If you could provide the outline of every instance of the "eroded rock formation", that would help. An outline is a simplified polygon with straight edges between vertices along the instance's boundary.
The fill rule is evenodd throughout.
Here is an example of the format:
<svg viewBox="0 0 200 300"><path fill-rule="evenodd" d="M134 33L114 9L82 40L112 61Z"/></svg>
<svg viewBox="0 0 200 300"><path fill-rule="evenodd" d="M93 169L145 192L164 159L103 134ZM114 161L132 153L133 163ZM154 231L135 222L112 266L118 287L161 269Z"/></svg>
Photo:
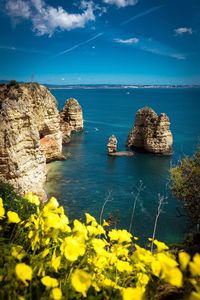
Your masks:
<svg viewBox="0 0 200 300"><path fill-rule="evenodd" d="M109 140L107 145L108 155L113 154L111 153L116 153L117 151L117 139L115 135L113 133L113 135L109 137Z"/></svg>
<svg viewBox="0 0 200 300"><path fill-rule="evenodd" d="M12 184L19 193L23 194L24 192L31 191L39 193L44 193L43 187L46 177L46 162L62 158L62 134L60 128L60 119L57 107L57 103L55 99L46 87L34 83L24 84L19 84L13 82L7 85L0 85L0 179L3 179Z"/></svg>
<svg viewBox="0 0 200 300"><path fill-rule="evenodd" d="M79 132L83 130L83 116L82 109L80 105L76 99L72 98L71 98L66 101L64 106L61 112L60 111L61 125L61 129L62 133L63 141L64 144L69 143L71 138L71 133L74 132Z"/></svg>
<svg viewBox="0 0 200 300"><path fill-rule="evenodd" d="M170 130L170 122L168 116L164 113L162 113L158 116L152 108L148 107L145 107L138 110L136 114L134 125L130 132L128 136L127 143L126 142L127 147L131 149L135 147L138 148L143 148L148 151L154 153L165 155L172 155L172 149L173 139L172 134Z"/></svg>

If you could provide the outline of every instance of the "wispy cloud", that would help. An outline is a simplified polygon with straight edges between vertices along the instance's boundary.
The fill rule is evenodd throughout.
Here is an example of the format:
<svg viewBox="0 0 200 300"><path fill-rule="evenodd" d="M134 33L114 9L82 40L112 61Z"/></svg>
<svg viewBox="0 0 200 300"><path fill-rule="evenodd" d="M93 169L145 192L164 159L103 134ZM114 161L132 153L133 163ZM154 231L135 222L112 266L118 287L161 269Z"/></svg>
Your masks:
<svg viewBox="0 0 200 300"><path fill-rule="evenodd" d="M140 49L144 51L149 52L156 55L172 58L179 60L184 60L186 59L186 55L178 52L175 52L177 51L173 49L169 49L166 45L166 47L163 46L162 48L153 48L146 46L142 46Z"/></svg>
<svg viewBox="0 0 200 300"><path fill-rule="evenodd" d="M138 2L138 0L103 0L104 3L111 5L115 5L119 8L123 7L136 5Z"/></svg>
<svg viewBox="0 0 200 300"><path fill-rule="evenodd" d="M139 39L137 38L133 38L125 39L115 38L114 40L116 43L125 44L131 45L139 43Z"/></svg>
<svg viewBox="0 0 200 300"><path fill-rule="evenodd" d="M24 48L12 46L4 45L0 45L0 49L5 50L16 52L32 53L49 54L48 52L44 51L42 51L34 49L28 48Z"/></svg>
<svg viewBox="0 0 200 300"><path fill-rule="evenodd" d="M187 35L192 35L193 33L193 32L192 28L182 27L180 28L174 29L175 34L181 36L179 35L189 34Z"/></svg>
<svg viewBox="0 0 200 300"><path fill-rule="evenodd" d="M129 23L144 16L149 14L164 7L166 5L159 5L161 6L156 6L149 9L145 11L130 18L121 23L120 25L124 25Z"/></svg>
<svg viewBox="0 0 200 300"><path fill-rule="evenodd" d="M66 12L61 6L55 7L46 4L44 0L32 0L28 1L22 0L8 0L6 4L6 8L8 15L15 19L20 20L30 20L32 23L32 29L37 35L41 36L46 34L50 36L57 30L71 30L77 28L83 28L88 21L95 21L95 16L93 10L93 1L82 1L80 8L82 12L81 13L73 14Z"/></svg>
<svg viewBox="0 0 200 300"><path fill-rule="evenodd" d="M136 38L137 37L133 38L125 39L117 38L113 39L114 42L126 45L134 46L134 48L140 50L151 53L155 55L157 55L171 58L179 60L185 60L187 57L187 55L179 52L179 51L170 47L151 38L142 38L144 37Z"/></svg>
<svg viewBox="0 0 200 300"><path fill-rule="evenodd" d="M55 58L70 52L78 48L83 45L87 44L92 41L103 35L103 31L102 33L99 33L89 39L86 40L77 44L72 47L58 53L51 58Z"/></svg>

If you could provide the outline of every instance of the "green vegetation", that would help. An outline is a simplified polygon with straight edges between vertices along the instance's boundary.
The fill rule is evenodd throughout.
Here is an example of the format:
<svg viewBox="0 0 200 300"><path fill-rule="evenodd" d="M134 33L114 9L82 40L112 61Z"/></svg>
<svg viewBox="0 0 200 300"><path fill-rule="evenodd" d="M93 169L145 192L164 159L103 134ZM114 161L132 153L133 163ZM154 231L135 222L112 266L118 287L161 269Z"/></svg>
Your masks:
<svg viewBox="0 0 200 300"><path fill-rule="evenodd" d="M24 201L22 197L20 196L15 192L13 187L9 184L2 181L0 181L0 198L4 200L4 208L8 211L14 211L19 215L21 219L25 219L29 217L32 214L36 212L36 208L34 204L32 204L28 201Z"/></svg>
<svg viewBox="0 0 200 300"><path fill-rule="evenodd" d="M34 212L28 215L16 211L14 206L8 208L6 201L10 200L9 188L5 187L6 202L0 198L0 246L1 250L0 265L0 299L16 299L20 300L29 299L68 299L79 300L85 298L92 300L109 299L123 300L166 299L166 293L179 299L185 299L196 300L200 299L200 255L196 253L193 257L181 250L176 257L170 252L168 246L154 239L154 244L157 249L152 252L139 246L137 242L138 238L133 236L125 230L109 229L108 225L104 220L102 225L98 224L95 218L86 213L86 222L82 223L75 219L71 225L62 208L54 197L45 205L41 204L37 196L30 193L24 198L18 198L22 212L29 205L34 207Z"/></svg>
<svg viewBox="0 0 200 300"><path fill-rule="evenodd" d="M193 223L196 227L198 232L200 229L200 149L198 149L196 153L191 157L186 157L182 159L179 165L171 169L172 191L176 198L182 201L187 212Z"/></svg>

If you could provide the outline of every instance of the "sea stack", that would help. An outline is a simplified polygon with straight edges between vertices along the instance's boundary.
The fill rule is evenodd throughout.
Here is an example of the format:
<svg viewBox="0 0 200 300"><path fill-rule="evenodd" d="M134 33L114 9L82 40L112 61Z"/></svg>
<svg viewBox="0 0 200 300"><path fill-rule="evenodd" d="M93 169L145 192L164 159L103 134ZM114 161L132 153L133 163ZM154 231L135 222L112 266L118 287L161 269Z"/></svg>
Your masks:
<svg viewBox="0 0 200 300"><path fill-rule="evenodd" d="M126 146L130 149L138 148L142 148L150 152L158 154L167 155L171 155L172 153L173 136L170 130L170 122L168 116L164 113L162 113L158 116L156 112L152 108L148 107L145 107L138 110L136 114L135 121L133 127L130 132L127 139Z"/></svg>
<svg viewBox="0 0 200 300"><path fill-rule="evenodd" d="M107 145L108 155L112 155L112 154L117 152L117 139L115 135L113 133L113 135L109 137L109 140Z"/></svg>
<svg viewBox="0 0 200 300"><path fill-rule="evenodd" d="M72 98L71 98L66 101L64 106L61 112L60 113L61 123L61 127L63 142L63 144L66 144L70 142L71 138L71 133L74 132L79 132L83 131L83 116L82 109L80 105L76 99Z"/></svg>
<svg viewBox="0 0 200 300"><path fill-rule="evenodd" d="M21 194L30 191L41 194L45 194L43 187L46 177L46 163L55 160L63 158L62 151L62 134L60 128L60 118L56 100L46 87L35 83L19 84L13 81L8 84L4 84L0 85L0 170L0 179L12 184L17 192Z"/></svg>

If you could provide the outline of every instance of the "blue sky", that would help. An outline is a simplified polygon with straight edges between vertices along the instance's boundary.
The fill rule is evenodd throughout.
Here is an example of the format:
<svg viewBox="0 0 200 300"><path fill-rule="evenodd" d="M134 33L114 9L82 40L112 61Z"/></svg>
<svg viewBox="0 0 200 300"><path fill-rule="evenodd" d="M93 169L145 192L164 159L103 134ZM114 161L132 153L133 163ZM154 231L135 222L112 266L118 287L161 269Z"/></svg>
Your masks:
<svg viewBox="0 0 200 300"><path fill-rule="evenodd" d="M200 84L200 0L85 0L79 1L60 0L0 0L0 79L15 79L21 81L30 81L33 73L34 80L43 83L66 84L96 84L100 83L121 84Z"/></svg>

